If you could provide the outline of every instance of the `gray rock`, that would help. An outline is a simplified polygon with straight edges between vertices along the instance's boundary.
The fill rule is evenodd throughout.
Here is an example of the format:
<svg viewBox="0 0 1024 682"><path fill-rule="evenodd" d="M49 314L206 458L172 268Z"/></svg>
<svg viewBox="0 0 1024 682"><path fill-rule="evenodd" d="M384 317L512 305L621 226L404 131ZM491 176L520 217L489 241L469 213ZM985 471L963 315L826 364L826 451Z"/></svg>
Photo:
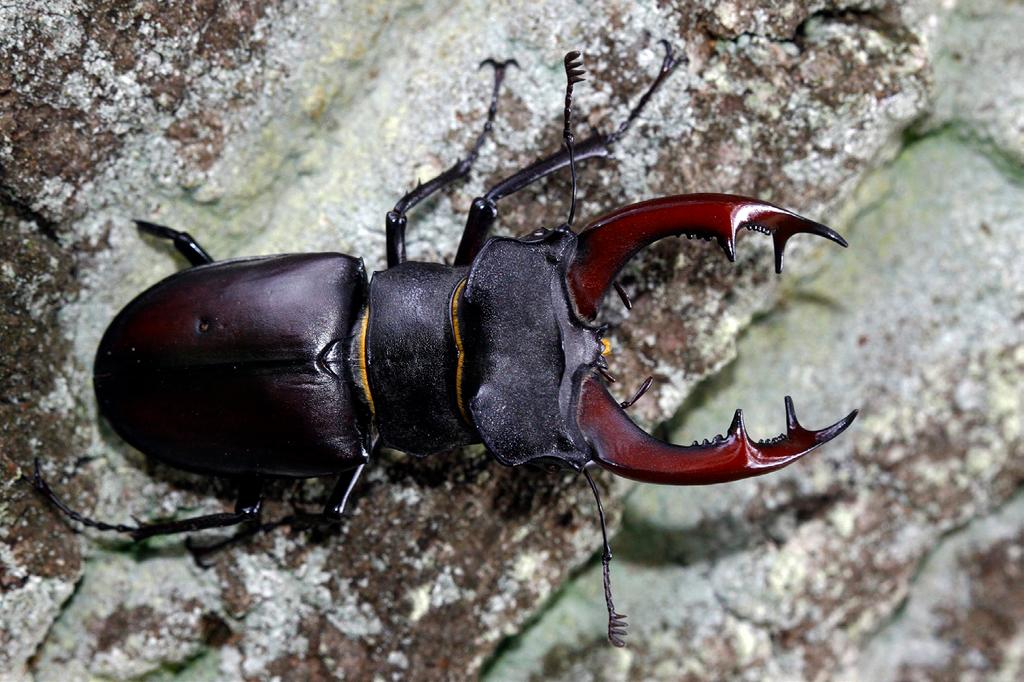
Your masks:
<svg viewBox="0 0 1024 682"><path fill-rule="evenodd" d="M555 593L562 595L518 644L531 656L566 650L583 670L765 674L838 670L835 656L812 660L806 638L835 637L851 652L870 638L813 621L822 613L846 612L872 626L898 603L927 539L992 508L1011 493L1004 434L992 432L979 467L981 484L944 462L942 480L930 480L917 452L896 466L925 425L881 400L854 437L780 479L698 493L683 514L677 498L633 497L616 577L635 617L652 614L626 654L595 643L603 611L592 570L563 590L567 577L598 548L592 501L581 482L537 472L501 470L476 448L419 462L391 452L372 468L348 524L328 533L280 530L220 554L212 570L199 571L174 537L135 547L95 533L74 534L19 481L37 455L62 494L93 516L116 521L219 510L231 505L231 487L148 463L98 420L89 387L92 354L107 322L136 292L182 266L167 247L139 237L129 219L142 216L190 230L219 258L296 250L338 250L364 256L371 271L383 266L383 215L402 192L464 154L484 116L490 77L475 67L482 58L515 56L523 67L509 75L495 130L470 179L411 215L409 255L419 259L451 258L468 204L483 188L559 143L562 53L584 48L590 78L578 97L581 125L616 126L661 59L656 40L665 36L689 56L610 160L588 164L581 175L581 216L653 196L701 190L755 194L834 224L851 223L856 250L830 254L822 245L796 241L787 276L775 280L765 240L744 239L735 268L707 245L666 243L650 250L624 277L636 308L606 311L616 327L614 372L637 381L650 372L660 381L636 413L648 424L671 416L698 383L730 364L739 332L785 292L819 270L853 292L866 222L830 220L872 166L896 153L904 129L927 111L939 4L806 0L766 3L547 3L522 10L479 3L198 3L175 9L156 3L34 3L15 0L0 7L0 193L4 249L0 400L0 668L15 677L356 678L469 677ZM919 384L935 390L924 414L959 425L949 439L966 454L967 412L984 431L993 405L985 392L1018 361L978 350L919 378L909 357L891 390L911 397ZM878 502L854 486L877 468L907 478L897 492L922 507L905 555L860 576L855 599L817 585L802 559L819 547L848 571L858 548L893 547ZM837 371L882 357L885 340L839 353L813 377L848 376L849 389L802 383L792 358L813 360L823 335L815 329L812 348L787 347L777 366L750 369L764 388L779 371L810 424L835 417L875 374ZM501 233L519 233L563 219L567 178L540 183L502 204ZM269 519L324 499L327 483L275 486L267 502ZM919 224L918 240L951 223L906 202L895 225ZM512 649L489 667L492 676L539 669ZM683 593L703 619L658 610L663 594ZM946 371L975 378L955 391L959 411L945 414ZM587 595L563 628L545 629L571 595ZM758 410L760 392L745 392L752 428L775 428ZM980 156L947 140L938 146L958 164ZM835 538L831 525L862 532L871 536L855 546ZM964 347L968 321L935 354ZM885 578L878 607L865 605L880 571ZM610 509L627 486L604 480ZM992 215L988 227L1001 236L1009 214ZM858 329L877 321L863 300ZM707 417L710 433L723 429L726 414ZM703 642L715 644L701 659L686 655ZM558 645L537 638L556 629L564 636ZM936 491L952 497L928 513ZM920 267L899 280L912 290ZM1013 130L996 115L991 130ZM791 647L771 639L784 629ZM895 262L879 271L897 277Z"/></svg>
<svg viewBox="0 0 1024 682"><path fill-rule="evenodd" d="M595 565L575 580L490 668L492 679L1014 679L1020 675L1020 492L1024 474L1024 274L1015 255L1024 250L1024 199L1019 169L993 150L989 119L966 125L968 111L937 109L924 137L910 140L894 161L866 177L843 213L850 252L825 254L819 269L787 290L781 307L743 332L735 362L699 388L675 425L677 442L722 430L736 406L744 406L750 432L771 435L782 425L781 390L792 393L804 424L822 425L856 404L863 410L851 436L777 475L709 489L639 488L630 495L618 547L618 607L633 615L634 634L629 652L613 652L603 645L604 615L593 605L600 567ZM954 15L943 28L944 51L987 26L1018 24L1024 16L1015 6L985 17ZM940 67L935 81L953 84L953 75ZM1010 48L995 41L984 49L991 55ZM943 115L957 126L937 125ZM943 51L939 64L954 64Z"/></svg>
<svg viewBox="0 0 1024 682"><path fill-rule="evenodd" d="M780 310L750 326L740 342L736 362L701 389L701 400L675 434L677 442L722 427L737 404L746 405L750 432L771 435L783 425L780 386L794 395L802 423L818 427L854 405L863 408L852 436L775 475L705 490L642 486L629 496L614 575L619 584L617 606L631 615L634 628L629 654L611 654L603 644L604 617L593 593L580 600L587 586L600 586L599 565L583 573L492 669L494 679L831 679L845 669L851 679L898 679L901 668L886 666L910 645L887 640L903 632L904 603L918 599L962 624L944 629L938 621L927 634L948 644L968 627L963 603L919 583L921 569L951 532L984 534L981 518L1017 504L1024 475L1024 388L1024 279L1010 254L1024 248L1024 190L989 159L947 132L911 144L890 166L868 177L851 204L859 209L846 230L852 246L792 289ZM980 572L1011 591L1020 563L1012 559L1019 523L984 568L965 558L962 572ZM1010 658L1020 620L984 635L994 668ZM926 671L943 667L908 653L895 663ZM963 670L975 670L965 650L949 655ZM575 628L567 634L561 624L571 618Z"/></svg>

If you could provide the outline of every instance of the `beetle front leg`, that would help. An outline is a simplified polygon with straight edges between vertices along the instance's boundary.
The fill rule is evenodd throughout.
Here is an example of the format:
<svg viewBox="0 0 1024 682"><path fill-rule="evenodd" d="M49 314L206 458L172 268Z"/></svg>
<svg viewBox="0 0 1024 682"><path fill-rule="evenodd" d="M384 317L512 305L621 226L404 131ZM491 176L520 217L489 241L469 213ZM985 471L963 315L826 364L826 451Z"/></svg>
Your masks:
<svg viewBox="0 0 1024 682"><path fill-rule="evenodd" d="M393 210L386 215L386 237L387 267L392 267L405 261L405 232L407 224L406 213L416 205L443 188L468 175L488 134L492 131L497 109L498 96L508 65L519 65L514 59L501 62L491 59L483 61L480 66L489 65L494 68L494 82L491 101L484 127L478 136L468 155L456 162L453 166L427 182L418 185L398 201Z"/></svg>

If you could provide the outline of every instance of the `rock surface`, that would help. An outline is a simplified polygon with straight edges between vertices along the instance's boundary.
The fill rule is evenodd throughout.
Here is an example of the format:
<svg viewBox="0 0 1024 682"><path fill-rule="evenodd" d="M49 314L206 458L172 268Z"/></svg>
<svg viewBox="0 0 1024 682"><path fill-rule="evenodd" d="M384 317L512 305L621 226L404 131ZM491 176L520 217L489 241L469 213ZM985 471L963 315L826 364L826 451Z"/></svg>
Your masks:
<svg viewBox="0 0 1024 682"><path fill-rule="evenodd" d="M751 433L773 433L782 414L779 386L793 394L802 423L819 426L854 404L862 408L855 435L778 474L702 491L642 487L630 495L618 547L619 607L635 617L632 644L625 654L601 646L600 566L585 572L495 666L494 680L538 675L538 679L815 679L892 679L904 667L908 679L928 679L949 669L1014 680L1021 621L1011 602L1021 568L1021 484L1024 479L1024 388L1024 297L1019 265L1004 254L1024 248L1024 191L986 158L946 131L909 145L892 165L867 179L853 203L866 207L847 226L852 249L794 288L781 309L747 328L739 344L737 361L701 389L702 400L675 435L678 442L722 427L737 404L744 405ZM920 584L923 567L969 550L978 555L961 559L970 589L955 602ZM923 626L921 617L902 611L907 601L917 611L929 601L936 614L927 631L914 634L944 642L948 650L924 654L902 638L905 629ZM969 620L976 609L1002 626L983 636ZM945 225L941 239L933 239L936 225ZM995 512L1002 521L982 519Z"/></svg>
<svg viewBox="0 0 1024 682"><path fill-rule="evenodd" d="M675 425L677 443L724 428L736 406L744 406L751 433L773 434L781 421L781 389L793 395L804 424L823 425L853 404L863 409L851 437L778 474L710 489L637 488L630 496L617 546L618 607L634 616L631 648L618 652L603 645L604 615L600 608L600 565L575 578L489 670L491 679L843 679L920 680L1017 679L1023 674L1019 577L1024 569L1024 496L1024 273L1015 254L1024 249L1024 191L1018 157L1024 137L992 123L1000 117L975 99L966 107L938 108L889 165L868 175L845 209L842 231L852 243L849 252L825 254L820 270L787 289L782 306L743 331L735 362L699 388ZM938 100L957 96L958 54L967 55L977 34L994 35L1024 18L1019 6L1004 14L994 2L985 14L976 10L954 13L943 26L935 81L946 84ZM976 83L996 83L996 71L1009 63L1024 68L1015 45L993 41L969 73L978 98L996 96Z"/></svg>
<svg viewBox="0 0 1024 682"><path fill-rule="evenodd" d="M815 0L648 3L543 3L523 12L482 3L187 3L184 10L149 2L12 2L0 4L0 204L3 208L0 355L0 669L10 677L419 679L489 677L822 679L835 675L939 678L947 668L978 675L1019 666L1020 615L1010 608L1020 554L1022 274L1004 255L1021 251L1021 96L998 70L1024 63L1010 28L1022 7L990 0L958 10L953 3ZM796 240L784 278L772 276L767 240L743 239L733 267L711 245L669 242L652 249L624 278L636 305L628 317L615 307L615 374L637 380L652 372L659 382L636 412L648 424L665 419L686 402L684 432L710 437L742 403L755 434L776 431L782 390L792 391L804 422L815 426L863 403L857 429L815 458L771 478L709 490L638 489L630 495L614 568L620 603L636 623L629 650L605 647L593 501L578 479L499 468L476 448L419 462L388 452L363 481L350 523L330 532L278 531L220 553L210 571L196 567L175 537L134 546L94 533L75 534L19 480L37 456L63 494L92 516L117 521L220 510L233 503L230 485L168 470L125 446L96 415L89 382L92 354L107 322L139 290L182 266L168 247L138 237L129 218L146 217L191 231L217 258L300 250L338 250L364 256L370 271L383 266L383 215L414 179L430 177L464 153L484 116L490 76L474 67L483 57L514 57L495 128L470 179L411 215L410 257L451 259L469 201L491 183L559 143L563 51L584 48L590 78L578 98L581 125L616 126L660 61L661 36L688 56L611 159L586 164L581 177L582 216L652 196L700 190L755 194L847 229L853 248L845 252ZM544 181L501 204L500 231L515 234L562 219L568 179ZM274 486L266 516L318 505L328 482ZM918 659L885 641L899 636L947 657ZM628 487L602 478L612 511ZM969 586L953 599L942 599L943 579Z"/></svg>

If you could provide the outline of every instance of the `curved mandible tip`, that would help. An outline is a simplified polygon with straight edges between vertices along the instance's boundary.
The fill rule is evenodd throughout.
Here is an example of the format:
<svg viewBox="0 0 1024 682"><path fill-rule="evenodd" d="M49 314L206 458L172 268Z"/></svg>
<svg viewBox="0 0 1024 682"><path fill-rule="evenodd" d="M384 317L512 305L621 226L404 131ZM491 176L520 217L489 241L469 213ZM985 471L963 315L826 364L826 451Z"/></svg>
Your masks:
<svg viewBox="0 0 1024 682"><path fill-rule="evenodd" d="M655 439L634 424L596 376L592 375L583 380L579 402L578 424L594 451L593 459L600 465L621 476L644 482L677 485L699 485L726 482L763 474L782 468L837 436L849 427L859 413L856 409L843 419L822 430L812 431L799 425L791 398L785 397L787 433L765 441L753 441L747 435L741 411L737 410L727 435L688 446L677 446Z"/></svg>
<svg viewBox="0 0 1024 682"><path fill-rule="evenodd" d="M784 246L794 234L805 233L823 237L845 247L848 243L834 230L777 206L748 197L724 194L691 194L660 198L623 207L592 222L579 234L576 254L568 270L568 285L579 314L585 319L594 319L605 294L626 262L641 249L658 240L671 236L680 236L717 241L731 262L735 260L735 241L738 231L744 228L772 235L777 273L782 271Z"/></svg>

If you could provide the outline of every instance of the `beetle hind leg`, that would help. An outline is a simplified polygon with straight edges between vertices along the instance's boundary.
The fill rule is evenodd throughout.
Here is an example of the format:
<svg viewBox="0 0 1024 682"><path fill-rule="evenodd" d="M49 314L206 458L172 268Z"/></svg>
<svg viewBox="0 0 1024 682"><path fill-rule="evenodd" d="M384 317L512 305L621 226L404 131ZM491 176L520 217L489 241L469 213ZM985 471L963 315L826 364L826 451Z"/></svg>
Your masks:
<svg viewBox="0 0 1024 682"><path fill-rule="evenodd" d="M173 534L236 525L252 520L258 519L262 506L261 483L257 478L242 483L234 512L209 514L167 522L135 525L111 524L91 519L72 509L51 489L41 473L38 459L36 459L32 481L33 487L65 516L83 525L97 530L127 534L136 542L153 536Z"/></svg>
<svg viewBox="0 0 1024 682"><path fill-rule="evenodd" d="M189 233L173 229L169 227L141 220L134 220L140 231L159 238L171 240L174 246L189 262L193 266L208 264L214 260L208 253Z"/></svg>
<svg viewBox="0 0 1024 682"><path fill-rule="evenodd" d="M342 520L353 491L369 459L350 471L344 472L339 476L322 512L318 514L296 511L281 518L267 523L253 524L230 537L207 545L198 545L189 538L185 540L185 546L192 555L197 564L205 568L211 565L206 558L256 535L272 531L283 526L306 529L336 524Z"/></svg>

